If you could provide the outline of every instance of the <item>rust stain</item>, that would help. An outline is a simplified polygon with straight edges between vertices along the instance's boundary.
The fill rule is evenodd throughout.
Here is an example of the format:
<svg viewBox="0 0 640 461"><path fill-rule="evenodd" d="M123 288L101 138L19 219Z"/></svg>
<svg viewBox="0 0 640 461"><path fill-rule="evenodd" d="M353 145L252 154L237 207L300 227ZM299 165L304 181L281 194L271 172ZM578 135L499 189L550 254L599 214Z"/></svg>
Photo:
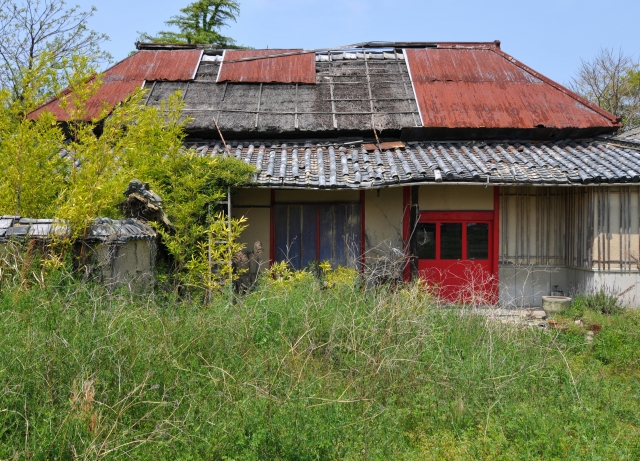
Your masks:
<svg viewBox="0 0 640 461"><path fill-rule="evenodd" d="M386 150L400 148L405 148L405 143L401 141L394 141L392 142L383 142L378 145L371 143L366 143L363 145L366 151L374 151L377 149Z"/></svg>
<svg viewBox="0 0 640 461"><path fill-rule="evenodd" d="M272 57L247 61L231 62L239 59L277 54L298 52L301 50L227 50L216 82L273 83L293 83L316 84L315 52L297 54L290 56Z"/></svg>
<svg viewBox="0 0 640 461"><path fill-rule="evenodd" d="M100 116L103 110L109 111L117 104L123 101L146 81L162 80L167 81L187 81L192 79L199 64L201 56L201 50L146 51L140 51L118 63L104 72L102 78L103 82L95 94L86 102L87 114L86 120ZM44 112L49 111L60 121L68 121L70 117L60 103L60 98L66 98L70 92L66 90L60 95L29 114L29 118L34 119Z"/></svg>
<svg viewBox="0 0 640 461"><path fill-rule="evenodd" d="M495 46L459 48L449 47L404 50L407 60L423 124L427 127L469 128L533 128L537 127L566 128L613 127L620 125L616 117L518 62Z"/></svg>

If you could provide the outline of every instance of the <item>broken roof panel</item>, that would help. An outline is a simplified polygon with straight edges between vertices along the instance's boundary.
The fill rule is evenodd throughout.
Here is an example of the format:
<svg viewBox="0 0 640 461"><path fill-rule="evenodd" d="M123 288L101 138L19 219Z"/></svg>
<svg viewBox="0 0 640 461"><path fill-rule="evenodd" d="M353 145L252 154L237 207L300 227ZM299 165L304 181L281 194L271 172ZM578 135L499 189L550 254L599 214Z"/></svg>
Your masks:
<svg viewBox="0 0 640 461"><path fill-rule="evenodd" d="M202 50L191 50L151 51L146 50L140 51L118 63L105 71L102 77L103 81L96 93L87 102L87 119L98 117L105 108L108 112L117 104L125 99L146 81L188 81L193 79L201 59ZM59 97L55 98L28 115L33 120L46 111L52 112L58 121L68 121L70 117L69 113L61 106L60 99L68 96L70 92L66 91Z"/></svg>
<svg viewBox="0 0 640 461"><path fill-rule="evenodd" d="M226 50L216 82L259 83L295 83L312 84L316 83L316 69L315 65L316 55L312 52L305 53L300 50ZM264 58L260 56L271 56Z"/></svg>
<svg viewBox="0 0 640 461"><path fill-rule="evenodd" d="M405 127L421 126L420 120L407 68L402 53L337 53L318 54L315 58L325 58L314 63L318 80L316 85L308 85L244 83L215 83L220 67L220 61L203 61L199 67L194 82L160 82L148 85L152 88L147 101L148 105L157 106L179 88L183 90L185 106L183 113L191 119L186 128L189 133L217 133L214 119L225 136L232 136L236 133L281 133L357 131L372 133L372 126L379 130L400 130Z"/></svg>
<svg viewBox="0 0 640 461"><path fill-rule="evenodd" d="M554 82L539 74L500 50L497 42L472 46L444 45L432 48L416 49L406 49L405 53L424 127L470 128L565 128L620 127L619 121L616 117Z"/></svg>

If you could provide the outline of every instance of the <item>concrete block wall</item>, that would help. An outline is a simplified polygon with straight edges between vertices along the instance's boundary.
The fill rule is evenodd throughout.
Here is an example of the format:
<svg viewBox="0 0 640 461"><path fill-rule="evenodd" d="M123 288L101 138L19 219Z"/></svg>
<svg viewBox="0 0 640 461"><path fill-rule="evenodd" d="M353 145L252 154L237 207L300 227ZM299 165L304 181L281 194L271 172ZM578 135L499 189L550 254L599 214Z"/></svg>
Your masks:
<svg viewBox="0 0 640 461"><path fill-rule="evenodd" d="M545 266L537 265L523 266L501 265L499 269L500 303L506 306L515 307L540 307L542 303L542 296L547 295L554 291L556 285L558 290L569 296L579 291L596 291L603 287L607 292L617 295L623 304L630 307L640 307L640 271L623 271L617 270L603 271L574 268L563 266Z"/></svg>

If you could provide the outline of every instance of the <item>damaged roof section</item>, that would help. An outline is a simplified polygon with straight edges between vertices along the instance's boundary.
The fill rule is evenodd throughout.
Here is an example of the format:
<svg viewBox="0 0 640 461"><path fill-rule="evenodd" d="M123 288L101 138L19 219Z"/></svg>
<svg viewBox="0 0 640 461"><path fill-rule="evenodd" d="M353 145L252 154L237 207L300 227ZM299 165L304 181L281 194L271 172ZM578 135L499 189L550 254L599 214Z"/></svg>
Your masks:
<svg viewBox="0 0 640 461"><path fill-rule="evenodd" d="M614 134L621 126L618 118L538 73L501 51L498 41L486 43L372 42L322 50L220 50L194 45L139 44L140 51L105 72L103 85L89 102L89 118L98 116L104 107L110 109L143 84L150 90L145 104L156 106L176 91L181 90L185 105L183 115L189 120L186 129L191 137L220 137L219 131L233 139L316 137L328 139L346 136L370 136L374 131L409 142L430 139L467 140L475 139L494 140L506 139L537 140L577 139ZM48 109L62 122L69 118L57 98L29 115L33 118Z"/></svg>
<svg viewBox="0 0 640 461"><path fill-rule="evenodd" d="M315 54L316 85L269 83L215 83L221 63L217 57L205 55L192 82L154 82L147 104L158 105L175 91L182 90L186 107L183 113L191 119L186 130L192 134L217 133L214 119L225 136L248 137L252 134L312 133L326 136L332 133L353 131L373 133L373 129L399 131L403 128L421 126L420 119L403 53L394 52L339 53Z"/></svg>
<svg viewBox="0 0 640 461"><path fill-rule="evenodd" d="M328 141L324 142L300 140L283 143L275 141L236 141L228 143L228 152L220 142L198 141L187 143L187 147L195 148L199 154L209 156L224 155L236 157L256 167L255 185L281 188L356 189L384 187L410 183L447 182L469 182L497 184L557 184L636 183L640 181L640 149L623 148L603 141L585 140L530 143L504 142L427 142L405 143L398 141L378 144L360 141Z"/></svg>
<svg viewBox="0 0 640 461"><path fill-rule="evenodd" d="M299 50L225 50L223 59L216 82L259 83L289 83L316 84L315 53L311 52L303 53ZM251 59L258 57L261 59Z"/></svg>
<svg viewBox="0 0 640 461"><path fill-rule="evenodd" d="M102 77L103 81L96 93L87 100L87 120L98 117L104 109L110 110L117 104L123 101L137 89L142 87L145 81L187 81L193 78L202 56L202 50L192 49L185 50L157 51L144 50L140 51L118 63L104 72ZM33 120L46 111L52 112L58 121L68 121L70 117L69 113L61 104L61 100L68 96L70 92L66 91L61 95L53 99L28 115Z"/></svg>

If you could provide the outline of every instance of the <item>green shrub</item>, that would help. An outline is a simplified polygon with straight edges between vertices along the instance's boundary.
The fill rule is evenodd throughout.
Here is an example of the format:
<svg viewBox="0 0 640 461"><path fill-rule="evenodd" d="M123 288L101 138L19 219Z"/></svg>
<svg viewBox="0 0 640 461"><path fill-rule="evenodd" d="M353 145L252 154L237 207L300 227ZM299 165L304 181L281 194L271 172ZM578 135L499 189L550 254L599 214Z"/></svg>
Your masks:
<svg viewBox="0 0 640 461"><path fill-rule="evenodd" d="M601 288L595 291L579 293L573 296L572 304L572 308L575 312L582 313L588 311L597 312L606 315L616 314L621 313L624 309L619 300L618 296L609 290L604 288Z"/></svg>

